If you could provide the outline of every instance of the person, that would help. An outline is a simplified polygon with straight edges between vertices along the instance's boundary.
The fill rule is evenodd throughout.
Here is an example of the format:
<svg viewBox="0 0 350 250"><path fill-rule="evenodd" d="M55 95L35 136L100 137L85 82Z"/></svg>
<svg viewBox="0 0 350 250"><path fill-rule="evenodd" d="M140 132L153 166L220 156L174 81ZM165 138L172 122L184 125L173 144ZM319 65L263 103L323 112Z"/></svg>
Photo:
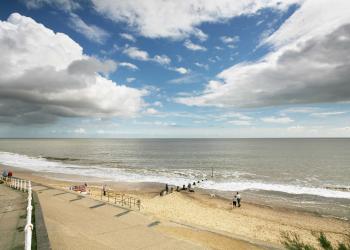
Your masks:
<svg viewBox="0 0 350 250"><path fill-rule="evenodd" d="M238 191L236 195L237 201L237 206L240 207L241 205L241 196Z"/></svg>
<svg viewBox="0 0 350 250"><path fill-rule="evenodd" d="M7 176L8 178L8 172L5 168L2 173L2 176L6 178Z"/></svg>
<svg viewBox="0 0 350 250"><path fill-rule="evenodd" d="M235 194L232 201L232 208L233 208L237 206L237 197Z"/></svg>
<svg viewBox="0 0 350 250"><path fill-rule="evenodd" d="M104 183L103 188L103 196L106 196L106 185Z"/></svg>
<svg viewBox="0 0 350 250"><path fill-rule="evenodd" d="M8 177L11 178L12 178L13 174L11 170L8 172Z"/></svg>
<svg viewBox="0 0 350 250"><path fill-rule="evenodd" d="M169 188L168 184L166 184L165 189L166 193L169 193Z"/></svg>

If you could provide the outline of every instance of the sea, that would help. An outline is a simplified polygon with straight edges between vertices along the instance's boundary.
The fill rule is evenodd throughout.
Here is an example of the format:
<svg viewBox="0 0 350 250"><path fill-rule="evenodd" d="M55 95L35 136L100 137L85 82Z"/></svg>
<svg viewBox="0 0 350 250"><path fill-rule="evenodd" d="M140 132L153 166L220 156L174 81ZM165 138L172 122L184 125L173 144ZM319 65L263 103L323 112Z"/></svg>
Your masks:
<svg viewBox="0 0 350 250"><path fill-rule="evenodd" d="M180 186L195 182L198 188L229 198L236 192L240 192L242 196L242 202L247 201L270 206L278 206L308 211L324 216L336 217L345 220L350 220L350 139L318 139L313 139L0 139L0 171L2 164L37 171L41 174L50 173L66 174L65 176L97 177L104 181L125 182L143 182L160 183Z"/></svg>

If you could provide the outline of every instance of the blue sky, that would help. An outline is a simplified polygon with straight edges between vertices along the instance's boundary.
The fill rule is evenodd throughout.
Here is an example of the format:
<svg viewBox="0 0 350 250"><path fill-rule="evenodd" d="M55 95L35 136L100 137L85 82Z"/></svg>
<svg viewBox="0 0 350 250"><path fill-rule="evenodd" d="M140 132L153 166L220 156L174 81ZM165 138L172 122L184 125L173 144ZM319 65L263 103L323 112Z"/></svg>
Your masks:
<svg viewBox="0 0 350 250"><path fill-rule="evenodd" d="M151 0L146 2L139 0L128 1L94 0L88 1L48 0L8 1L0 2L0 48L3 54L0 64L5 72L0 78L0 137L221 137L350 137L350 72L349 59L350 27L349 2L344 0L335 4L330 1L303 0L267 1L169 1Z"/></svg>

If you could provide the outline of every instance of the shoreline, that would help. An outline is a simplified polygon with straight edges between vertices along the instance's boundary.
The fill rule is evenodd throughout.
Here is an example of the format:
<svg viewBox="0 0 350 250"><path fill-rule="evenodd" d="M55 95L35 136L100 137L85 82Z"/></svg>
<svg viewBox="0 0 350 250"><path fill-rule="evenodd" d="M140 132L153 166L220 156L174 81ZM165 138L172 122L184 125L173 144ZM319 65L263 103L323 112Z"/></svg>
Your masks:
<svg viewBox="0 0 350 250"><path fill-rule="evenodd" d="M205 229L214 232L224 235L228 235L232 237L240 240L272 244L276 246L280 246L280 233L284 231L297 232L305 242L316 243L311 231L324 231L332 242L336 242L345 239L345 233L350 232L350 222L336 218L325 217L319 214L306 211L301 211L285 207L275 207L243 200L242 207L232 209L230 200L225 197L218 195L211 197L209 191L196 188L196 193L184 192L175 192L163 197L159 197L159 192L164 188L164 184L156 183L124 183L110 182L99 178L95 178L69 175L70 180L67 180L67 176L63 174L43 173L7 166L14 170L14 174L22 178L30 179L36 182L57 188L66 189L71 185L81 184L85 182L93 186L100 186L105 183L112 189L117 192L122 193L136 197L142 200L142 208L141 213L160 219Z"/></svg>
<svg viewBox="0 0 350 250"><path fill-rule="evenodd" d="M295 199L299 199L297 194L284 193L276 191L258 190L252 191L249 190L245 191L238 191L245 194L243 198L244 203L284 211L297 211L303 213L309 213L319 217L332 218L350 222L350 214L347 217L339 214L331 213L325 209L322 211L316 211L314 207L307 207L311 204L301 202L301 201L293 203L290 201L286 202L280 199L285 195L298 197ZM14 167L2 164L2 166L19 170L21 172L33 173L34 175L56 180L61 181L74 183L76 182L105 183L109 183L114 185L117 183L122 184L115 187L118 189L124 187L134 187L133 191L142 187L148 189L154 187L158 190L153 192L158 193L164 188L165 184L160 182L134 181L127 182L123 181L118 182L100 177L87 176L74 174L57 173L49 172L42 172L26 169L28 168ZM218 197L221 197L228 202L231 202L231 195L236 191L225 191L213 189L207 189L195 186L193 186L197 191L208 194L214 194ZM172 187L176 188L176 185L169 185L169 189ZM340 199L347 200L344 198L335 198L335 200L342 200ZM350 201L348 207L350 212ZM304 194L298 194L301 195L308 196ZM329 197L324 199L330 199ZM327 213L321 213L325 211Z"/></svg>

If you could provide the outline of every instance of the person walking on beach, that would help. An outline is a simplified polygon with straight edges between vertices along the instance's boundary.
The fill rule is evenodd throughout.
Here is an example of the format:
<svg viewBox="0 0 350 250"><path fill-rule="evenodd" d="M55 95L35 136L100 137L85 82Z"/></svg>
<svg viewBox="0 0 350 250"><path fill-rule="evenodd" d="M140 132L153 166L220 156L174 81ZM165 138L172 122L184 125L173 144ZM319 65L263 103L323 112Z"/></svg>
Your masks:
<svg viewBox="0 0 350 250"><path fill-rule="evenodd" d="M236 195L237 202L237 206L240 207L241 205L241 196L238 191Z"/></svg>
<svg viewBox="0 0 350 250"><path fill-rule="evenodd" d="M169 191L169 187L168 184L166 184L165 189L165 190L168 195Z"/></svg>
<svg viewBox="0 0 350 250"><path fill-rule="evenodd" d="M237 207L237 197L235 194L232 201L232 209L235 207Z"/></svg>

